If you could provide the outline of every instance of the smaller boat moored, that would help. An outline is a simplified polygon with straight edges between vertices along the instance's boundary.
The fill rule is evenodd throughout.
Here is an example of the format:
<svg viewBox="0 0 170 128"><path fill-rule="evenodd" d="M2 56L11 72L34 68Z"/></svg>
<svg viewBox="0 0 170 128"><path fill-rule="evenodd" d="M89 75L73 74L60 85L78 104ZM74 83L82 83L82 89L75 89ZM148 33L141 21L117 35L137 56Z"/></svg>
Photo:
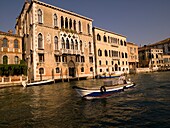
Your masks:
<svg viewBox="0 0 170 128"><path fill-rule="evenodd" d="M23 87L31 86L42 85L53 83L54 83L54 80L52 79L48 79L50 80L37 81L29 83L28 83L24 81L22 83Z"/></svg>

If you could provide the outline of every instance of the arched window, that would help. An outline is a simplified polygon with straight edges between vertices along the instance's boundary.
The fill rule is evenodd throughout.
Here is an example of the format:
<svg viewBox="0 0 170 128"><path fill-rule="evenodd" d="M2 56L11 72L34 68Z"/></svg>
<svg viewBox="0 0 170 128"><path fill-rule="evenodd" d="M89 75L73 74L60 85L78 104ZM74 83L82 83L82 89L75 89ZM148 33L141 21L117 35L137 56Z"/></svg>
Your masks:
<svg viewBox="0 0 170 128"><path fill-rule="evenodd" d="M125 58L128 58L127 53L125 53Z"/></svg>
<svg viewBox="0 0 170 128"><path fill-rule="evenodd" d="M8 58L5 54L5 56L3 56L3 64L8 64Z"/></svg>
<svg viewBox="0 0 170 128"><path fill-rule="evenodd" d="M66 16L65 21L65 28L69 29L68 28L68 18Z"/></svg>
<svg viewBox="0 0 170 128"><path fill-rule="evenodd" d="M81 22L79 20L79 32L81 32Z"/></svg>
<svg viewBox="0 0 170 128"><path fill-rule="evenodd" d="M74 42L72 38L71 41L71 49L74 49Z"/></svg>
<svg viewBox="0 0 170 128"><path fill-rule="evenodd" d="M43 49L43 37L41 33L39 33L38 36L38 49Z"/></svg>
<svg viewBox="0 0 170 128"><path fill-rule="evenodd" d="M119 65L115 64L115 71L118 71L118 66Z"/></svg>
<svg viewBox="0 0 170 128"><path fill-rule="evenodd" d="M3 41L2 47L8 47L8 42L7 38L4 38Z"/></svg>
<svg viewBox="0 0 170 128"><path fill-rule="evenodd" d="M98 52L98 56L102 56L102 52L99 48Z"/></svg>
<svg viewBox="0 0 170 128"><path fill-rule="evenodd" d="M89 53L93 52L92 51L91 41L90 43L89 41Z"/></svg>
<svg viewBox="0 0 170 128"><path fill-rule="evenodd" d="M60 70L58 66L56 69L56 73L60 73Z"/></svg>
<svg viewBox="0 0 170 128"><path fill-rule="evenodd" d="M69 28L72 29L72 20L70 18L69 23Z"/></svg>
<svg viewBox="0 0 170 128"><path fill-rule="evenodd" d="M101 36L98 34L97 35L97 40L100 41L101 40Z"/></svg>
<svg viewBox="0 0 170 128"><path fill-rule="evenodd" d="M74 29L76 32L76 21L74 20L73 26L74 24Z"/></svg>
<svg viewBox="0 0 170 128"><path fill-rule="evenodd" d="M65 49L65 41L63 37L62 40L62 48Z"/></svg>
<svg viewBox="0 0 170 128"><path fill-rule="evenodd" d="M62 15L61 18L61 28L64 28L64 19Z"/></svg>
<svg viewBox="0 0 170 128"><path fill-rule="evenodd" d="M17 56L15 56L14 61L15 64L19 64L19 57Z"/></svg>
<svg viewBox="0 0 170 128"><path fill-rule="evenodd" d="M58 15L54 14L54 27L57 27L58 23L57 25L57 16Z"/></svg>
<svg viewBox="0 0 170 128"><path fill-rule="evenodd" d="M78 41L76 39L75 50L78 50Z"/></svg>
<svg viewBox="0 0 170 128"><path fill-rule="evenodd" d="M156 54L156 58L158 58L158 54Z"/></svg>
<svg viewBox="0 0 170 128"><path fill-rule="evenodd" d="M126 41L124 41L124 46L126 46Z"/></svg>
<svg viewBox="0 0 170 128"><path fill-rule="evenodd" d="M44 74L44 68L40 68L39 70L39 74Z"/></svg>
<svg viewBox="0 0 170 128"><path fill-rule="evenodd" d="M122 51L122 58L124 58L124 53Z"/></svg>
<svg viewBox="0 0 170 128"><path fill-rule="evenodd" d="M107 58L108 55L107 50L105 50L105 55Z"/></svg>
<svg viewBox="0 0 170 128"><path fill-rule="evenodd" d="M42 12L40 8L38 11L38 23L42 23Z"/></svg>
<svg viewBox="0 0 170 128"><path fill-rule="evenodd" d="M14 41L14 48L19 48L18 44L18 40L16 38Z"/></svg>
<svg viewBox="0 0 170 128"><path fill-rule="evenodd" d="M99 65L101 65L101 60L99 60Z"/></svg>
<svg viewBox="0 0 170 128"><path fill-rule="evenodd" d="M106 65L108 65L108 61L106 61Z"/></svg>
<svg viewBox="0 0 170 128"><path fill-rule="evenodd" d="M120 43L123 47L123 41L121 39Z"/></svg>
<svg viewBox="0 0 170 128"><path fill-rule="evenodd" d="M90 25L88 23L87 26L88 34L90 34Z"/></svg>
<svg viewBox="0 0 170 128"><path fill-rule="evenodd" d="M58 37L56 35L54 38L54 42L55 50L58 50Z"/></svg>
<svg viewBox="0 0 170 128"><path fill-rule="evenodd" d="M81 72L84 72L84 67L82 67L81 70Z"/></svg>
<svg viewBox="0 0 170 128"><path fill-rule="evenodd" d="M108 43L110 43L110 39L111 39L108 35Z"/></svg>
<svg viewBox="0 0 170 128"><path fill-rule="evenodd" d="M68 38L67 37L66 44L66 49L70 49L70 47Z"/></svg>
<svg viewBox="0 0 170 128"><path fill-rule="evenodd" d="M152 53L152 58L154 58L154 55Z"/></svg>
<svg viewBox="0 0 170 128"><path fill-rule="evenodd" d="M83 51L82 42L80 39L80 50Z"/></svg>
<svg viewBox="0 0 170 128"><path fill-rule="evenodd" d="M90 72L93 72L93 67L90 67Z"/></svg>
<svg viewBox="0 0 170 128"><path fill-rule="evenodd" d="M104 35L103 39L105 43L106 41L107 43L107 37Z"/></svg>

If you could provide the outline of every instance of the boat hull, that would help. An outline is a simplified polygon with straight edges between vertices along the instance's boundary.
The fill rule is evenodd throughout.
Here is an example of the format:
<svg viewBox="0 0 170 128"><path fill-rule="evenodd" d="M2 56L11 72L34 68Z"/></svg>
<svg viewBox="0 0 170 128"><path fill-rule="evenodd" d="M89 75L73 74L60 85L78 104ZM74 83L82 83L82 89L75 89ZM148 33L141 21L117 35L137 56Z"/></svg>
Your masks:
<svg viewBox="0 0 170 128"><path fill-rule="evenodd" d="M29 83L23 83L21 84L25 87L32 86L42 85L49 84L54 82L54 80L43 80L45 81L40 81Z"/></svg>
<svg viewBox="0 0 170 128"><path fill-rule="evenodd" d="M133 83L126 83L128 84L118 85L120 86L105 87L105 90L102 91L101 88L105 86L103 86L101 87L97 89L98 88L94 89L95 88L91 89L88 89L75 86L73 86L73 90L74 88L78 94L82 97L86 99L94 99L107 98L113 95L114 93L124 91L124 89L127 89L131 87L133 87L136 85Z"/></svg>

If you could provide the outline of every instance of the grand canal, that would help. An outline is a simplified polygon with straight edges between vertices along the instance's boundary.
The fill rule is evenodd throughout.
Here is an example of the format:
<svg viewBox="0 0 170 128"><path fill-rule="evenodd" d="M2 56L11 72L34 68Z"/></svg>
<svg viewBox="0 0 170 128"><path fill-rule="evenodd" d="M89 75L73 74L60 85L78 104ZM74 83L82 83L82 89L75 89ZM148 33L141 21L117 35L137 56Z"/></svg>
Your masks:
<svg viewBox="0 0 170 128"><path fill-rule="evenodd" d="M143 128L147 127L162 128L166 128L170 127L170 72L157 72L153 73L149 73L132 75L128 76L138 85L136 87L120 93L116 93L112 98L96 100L85 100L81 99L77 93L71 87L75 85L84 86L98 86L102 85L102 80L90 79L91 80L76 81L68 83L58 83L50 85L27 87L29 88L16 87L0 89L0 128L66 128L127 128L138 127Z"/></svg>

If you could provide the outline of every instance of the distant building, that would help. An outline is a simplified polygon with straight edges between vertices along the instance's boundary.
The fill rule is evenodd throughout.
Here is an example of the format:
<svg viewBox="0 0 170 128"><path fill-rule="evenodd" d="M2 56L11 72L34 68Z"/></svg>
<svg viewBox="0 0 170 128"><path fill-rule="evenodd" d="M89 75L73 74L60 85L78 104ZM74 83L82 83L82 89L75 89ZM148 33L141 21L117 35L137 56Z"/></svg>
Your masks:
<svg viewBox="0 0 170 128"><path fill-rule="evenodd" d="M130 72L135 72L136 68L137 68L139 63L138 54L138 45L135 44L131 42L127 42L128 56L129 68Z"/></svg>
<svg viewBox="0 0 170 128"><path fill-rule="evenodd" d="M170 69L170 55L163 55L163 59L164 63L163 67L166 69Z"/></svg>
<svg viewBox="0 0 170 128"><path fill-rule="evenodd" d="M52 78L57 79L66 79L73 78L94 77L95 70L94 51L93 39L92 28L92 24L93 20L70 11L65 10L42 2L36 0L32 0L30 3L26 1L16 23L16 32L21 36L23 36L24 46L25 47L24 52L24 57L27 62L28 66L28 73L29 79L36 80L48 79Z"/></svg>
<svg viewBox="0 0 170 128"><path fill-rule="evenodd" d="M9 32L4 32L0 31L0 59L1 57L0 62L0 64L20 64L20 60L22 60L22 37L19 36L15 34L13 34L12 30L7 31Z"/></svg>
<svg viewBox="0 0 170 128"><path fill-rule="evenodd" d="M147 45L147 47L157 48L162 49L163 49L163 54L164 54L168 55L166 54L170 55L170 38L167 38L167 39L160 41L156 43L150 44L152 45Z"/></svg>
<svg viewBox="0 0 170 128"><path fill-rule="evenodd" d="M110 32L110 31L95 27L93 27L93 32L95 55L95 59L96 75L109 74L114 74L129 73L128 60L127 54L126 37L119 34L113 33L115 32Z"/></svg>
<svg viewBox="0 0 170 128"><path fill-rule="evenodd" d="M139 53L139 66L142 67L148 67L152 69L157 69L161 67L162 65L163 67L163 49L156 48L146 47L142 47L138 49Z"/></svg>

